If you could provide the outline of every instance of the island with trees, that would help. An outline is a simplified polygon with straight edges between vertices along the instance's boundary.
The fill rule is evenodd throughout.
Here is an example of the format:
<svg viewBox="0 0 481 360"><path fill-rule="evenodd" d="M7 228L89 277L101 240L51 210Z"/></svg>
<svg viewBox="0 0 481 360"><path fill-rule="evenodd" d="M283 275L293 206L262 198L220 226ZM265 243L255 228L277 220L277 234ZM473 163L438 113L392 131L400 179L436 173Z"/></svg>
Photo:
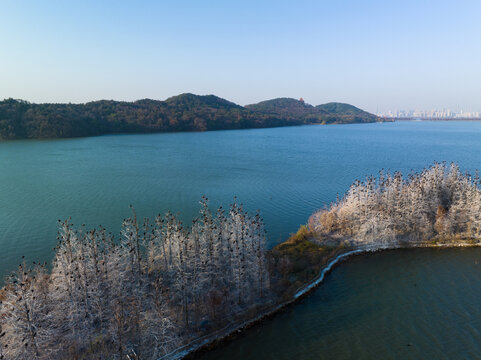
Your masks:
<svg viewBox="0 0 481 360"><path fill-rule="evenodd" d="M216 343L278 311L312 289L338 261L356 253L407 247L481 246L481 190L479 178L461 172L456 164L449 165L437 163L423 171L406 175L380 172L379 177L355 182L341 199L312 215L307 223L286 241L267 251L265 245L266 234L260 214L251 215L235 202L227 209L220 208L213 214L209 208L207 198L202 199L199 217L186 227L171 213L140 222L133 211L132 217L123 221L120 239L116 239L102 227L91 230L73 227L69 220L59 221L58 242L51 265L22 262L16 272L9 276L0 292L0 359L179 359Z"/></svg>
<svg viewBox="0 0 481 360"><path fill-rule="evenodd" d="M7 99L0 102L0 140L25 139L65 138L127 133L145 133L263 128L285 126L312 124L357 123L384 121L383 119L348 104L332 103L321 105L315 107L300 100L285 98L267 101L243 107L214 95L201 96L187 93L172 97L164 101L145 99L132 102L105 100L90 102L83 104L36 104L21 100Z"/></svg>

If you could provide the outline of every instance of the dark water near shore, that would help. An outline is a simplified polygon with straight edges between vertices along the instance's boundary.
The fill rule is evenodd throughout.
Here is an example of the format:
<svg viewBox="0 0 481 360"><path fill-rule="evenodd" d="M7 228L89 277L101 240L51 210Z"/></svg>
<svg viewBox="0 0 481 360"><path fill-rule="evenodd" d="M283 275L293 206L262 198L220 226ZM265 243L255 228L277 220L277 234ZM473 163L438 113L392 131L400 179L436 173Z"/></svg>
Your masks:
<svg viewBox="0 0 481 360"><path fill-rule="evenodd" d="M328 359L480 359L481 353L481 248L464 249L422 249L389 251L372 255L355 257L336 267L321 286L309 297L272 319L247 331L237 339L198 358L202 360L293 359L301 360Z"/></svg>
<svg viewBox="0 0 481 360"><path fill-rule="evenodd" d="M458 122L413 122L328 126L312 126L217 132L110 136L64 140L0 142L0 279L14 269L24 254L28 260L50 260L56 240L56 220L71 216L74 223L95 226L101 224L114 233L118 232L122 219L130 215L129 204L133 204L140 217L150 217L170 210L181 213L181 217L188 223L199 210L198 202L202 195L209 196L212 206L230 203L236 195L249 211L261 210L268 232L270 246L282 241L317 209L335 200L336 194L345 192L354 179L377 174L380 168L404 171L419 170L435 161L457 161L466 172L481 168L481 122ZM385 331L376 332L358 322L358 331L379 334L363 345L367 338L355 337L355 329L330 333L325 329L311 335L306 349L319 342L319 349L336 337L354 338L364 348L386 347L396 335ZM455 272L464 257L471 256L469 251L459 253L459 258L447 256L444 261L445 271L439 274L442 290L448 292L436 299L445 311L466 312L451 296L449 279L443 277ZM363 317L380 304L375 296L360 298L356 308L350 309ZM468 286L460 282L460 294L475 294L479 271L467 270ZM287 346L279 334L278 343L270 342L274 352L285 348L284 358L293 358L303 347ZM311 317L324 324L323 316L317 317L323 306L315 297L306 300ZM380 292L396 288L396 282L406 281L407 266L392 279L393 284L378 284ZM444 321L442 311L436 321L425 326L446 327L446 332L457 331L451 320ZM343 266L336 269L322 289L335 287L336 274L345 270ZM415 291L412 296L427 307L432 300ZM411 319L411 327L415 327L415 320L424 315L413 310L406 317ZM481 342L475 339L466 345L466 351L481 348ZM343 296L355 296L355 280L347 287ZM385 255L387 264L398 261L398 254ZM360 262L359 271L372 267L370 260ZM426 293L437 294L434 284L426 283ZM421 266L424 260L415 255L413 262L419 261ZM336 316L334 309L326 315ZM348 354L349 348L338 354ZM297 322L300 332L303 325ZM347 316L343 321L349 323Z"/></svg>

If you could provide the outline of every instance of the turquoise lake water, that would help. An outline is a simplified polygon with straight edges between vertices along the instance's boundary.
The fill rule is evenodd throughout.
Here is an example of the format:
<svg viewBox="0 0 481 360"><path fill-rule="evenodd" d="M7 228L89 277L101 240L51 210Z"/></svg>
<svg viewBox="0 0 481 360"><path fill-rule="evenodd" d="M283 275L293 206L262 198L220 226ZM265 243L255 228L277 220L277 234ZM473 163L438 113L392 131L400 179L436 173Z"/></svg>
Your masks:
<svg viewBox="0 0 481 360"><path fill-rule="evenodd" d="M188 222L198 213L200 196L207 195L213 207L230 204L235 195L251 212L260 209L266 225L271 246L285 239L316 210L335 200L337 194L343 194L355 179L377 174L381 168L402 171L419 170L435 161L457 161L462 169L471 172L481 168L481 122L404 122L373 124L289 127L270 129L141 135L122 135L60 140L0 142L0 278L4 277L18 265L23 254L29 260L49 261L56 242L57 220L71 217L75 224L102 225L114 233L118 233L122 219L130 215L129 204L133 204L139 216L148 217L171 210ZM335 306L337 300L336 289L344 291L339 297L356 296L358 275L367 272L363 283L384 292L395 287L396 282L411 281L406 277L411 268L429 266L435 257L429 251L408 253L409 266L399 263L401 255L397 253L378 254L367 260L362 258L336 268L327 281L314 295L292 311L293 317L302 316L324 324L324 313L335 318L337 333L323 327L307 336L309 342L290 347L294 352L278 355L285 341L280 336L266 337L262 343L278 358L289 358L302 353L299 358L320 358L307 353L318 345L318 353L337 354L341 346L328 349L334 338L353 337L357 330L372 333L371 337L359 337L352 353L342 352L339 357L354 358L358 349L379 349L379 354L389 358L389 345L398 334L362 326L362 320L370 317L384 299L365 296L345 306L355 306L361 320L343 333L341 325L350 323L349 317ZM479 333L480 313L453 297L449 281L463 264L480 255L479 251L449 251L438 254L443 271L425 279L422 286L427 291L410 293L419 304L430 305L434 296L438 301L434 313L416 315L417 305L410 308L409 318L428 317L426 327L445 328L446 334L457 330L452 318L444 318L445 311L459 313L474 319L472 325L473 333ZM481 300L478 267L462 267L466 282L455 283L460 294L476 295ZM284 329L291 326L291 336L305 337L304 323L292 323L287 313L274 320L277 328L285 317ZM467 350L461 358L466 358L481 346L478 335L462 343ZM247 338L235 342L223 349L222 359L234 357L237 344L250 344ZM390 262L396 271L392 286L380 280L389 278ZM369 276L370 269L378 262L386 264L375 275ZM322 291L331 291L332 297L327 304L323 301ZM388 317L382 317L380 326L398 320ZM414 354L421 354L425 349L421 347ZM436 285L438 280L446 285Z"/></svg>

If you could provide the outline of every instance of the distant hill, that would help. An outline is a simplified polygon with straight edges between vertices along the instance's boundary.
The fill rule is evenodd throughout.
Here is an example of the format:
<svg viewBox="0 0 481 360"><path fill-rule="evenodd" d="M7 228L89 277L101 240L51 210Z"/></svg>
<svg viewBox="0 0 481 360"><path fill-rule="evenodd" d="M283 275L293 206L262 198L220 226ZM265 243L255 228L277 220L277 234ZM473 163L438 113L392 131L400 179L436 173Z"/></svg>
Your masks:
<svg viewBox="0 0 481 360"><path fill-rule="evenodd" d="M278 98L270 100L264 101L259 103L245 106L248 109L257 112L262 113L285 117L299 119L317 113L316 108L302 101L297 100L292 98Z"/></svg>
<svg viewBox="0 0 481 360"><path fill-rule="evenodd" d="M7 139L58 138L89 136L122 133L143 133L185 131L200 131L230 129L261 128L318 123L348 123L381 121L378 117L347 104L331 103L315 107L295 99L283 98L266 101L244 107L213 95L201 96L187 93L172 97L164 101L146 99L130 102L107 100L96 101L83 104L35 104L20 100L8 99L0 102L0 140Z"/></svg>
<svg viewBox="0 0 481 360"><path fill-rule="evenodd" d="M340 103L330 103L314 106L305 103L305 102L290 98L279 98L245 106L246 108L259 113L288 118L292 120L300 120L305 123L359 123L381 121L378 117L351 105Z"/></svg>
<svg viewBox="0 0 481 360"><path fill-rule="evenodd" d="M316 106L316 108L325 113L325 119L326 123L360 123L378 121L379 119L378 117L372 114L358 108L352 105L343 103L332 102Z"/></svg>

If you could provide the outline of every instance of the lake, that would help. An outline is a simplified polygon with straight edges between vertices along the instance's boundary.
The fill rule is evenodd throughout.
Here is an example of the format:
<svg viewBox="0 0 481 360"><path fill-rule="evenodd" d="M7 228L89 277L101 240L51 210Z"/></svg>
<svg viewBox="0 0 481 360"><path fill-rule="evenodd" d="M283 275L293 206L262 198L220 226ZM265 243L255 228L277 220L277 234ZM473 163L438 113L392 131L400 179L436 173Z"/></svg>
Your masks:
<svg viewBox="0 0 481 360"><path fill-rule="evenodd" d="M138 135L124 135L58 140L0 142L0 278L16 268L23 254L28 260L49 261L56 242L57 220L71 217L74 224L92 226L102 225L114 233L118 233L123 218L130 216L129 204L133 205L139 217L150 217L171 210L188 223L198 213L200 196L207 195L213 207L230 204L235 195L249 211L261 210L268 233L268 245L272 246L284 240L317 209L327 205L345 192L355 179L377 174L380 169L401 171L420 170L436 161L458 162L462 170L472 172L481 167L481 122L467 121L433 122L404 122L346 125L289 127L269 129ZM350 296L356 296L355 283L362 277L365 284L381 291L396 288L396 282L411 281L403 264L396 266L402 253L385 253L367 259L361 258L336 268L326 283L301 305L292 309L292 317L314 318L312 326L325 321L321 314L328 314L341 323L335 333L324 327L311 332L285 314L273 320L277 327L285 319L283 330L292 325L301 337L309 337L304 349L322 349L333 341L333 336L350 338L357 332L372 332L372 328L363 328L361 321L341 331L351 320L335 306L338 300L335 289L340 288ZM441 262L445 271L427 278L423 283L424 292L411 292L415 300L428 307L435 298L425 294L436 294L437 281L441 281L442 300L433 316L437 321L425 324L432 327L456 328L449 317L443 318L445 312L458 312L474 318L473 332L479 332L480 313L448 296L454 296L450 282L443 278L462 270L467 282L455 283L457 291L479 297L479 272L476 267L466 269L458 266L479 255L479 250L447 251ZM374 351L374 343L379 342L379 356L386 358L396 355L385 352L395 335L380 331L377 336L353 338L361 344L350 353L339 351L346 345L330 348L331 359L337 353L358 358L356 351ZM271 352L281 358L297 357L296 343L286 344L282 337L270 337L266 330L264 354ZM390 302L389 291L386 298L363 296L345 306L355 306L362 319L369 316L385 300ZM419 251L407 254L410 266L424 268L424 262L434 261L430 251ZM247 338L234 342L223 350L226 358L234 357L236 346L247 346L253 342ZM379 283L376 276L368 277L370 269L387 278L390 270L395 272L388 287L389 281ZM414 306L408 316L414 320L428 316ZM479 349L481 344L477 335L466 346L468 350ZM332 291L332 301L324 304L322 291ZM385 317L385 323L398 320L393 317ZM277 354L282 345L287 353ZM319 358L310 354L300 358ZM418 355L426 350L421 345ZM366 278L357 275L367 273ZM376 268L379 263L386 265Z"/></svg>
<svg viewBox="0 0 481 360"><path fill-rule="evenodd" d="M481 248L466 249L418 249L389 251L372 255L355 257L336 268L313 294L267 322L248 330L235 340L202 356L198 360L236 360L259 359L268 360L369 359L481 359Z"/></svg>

